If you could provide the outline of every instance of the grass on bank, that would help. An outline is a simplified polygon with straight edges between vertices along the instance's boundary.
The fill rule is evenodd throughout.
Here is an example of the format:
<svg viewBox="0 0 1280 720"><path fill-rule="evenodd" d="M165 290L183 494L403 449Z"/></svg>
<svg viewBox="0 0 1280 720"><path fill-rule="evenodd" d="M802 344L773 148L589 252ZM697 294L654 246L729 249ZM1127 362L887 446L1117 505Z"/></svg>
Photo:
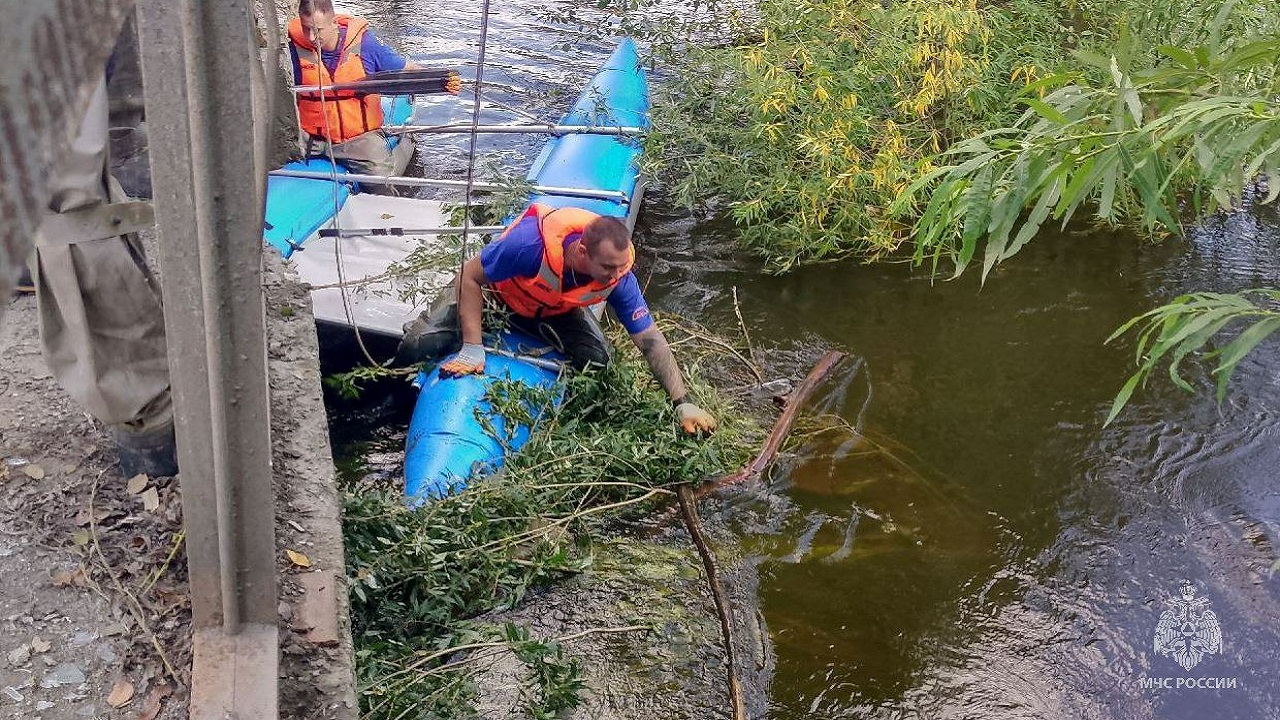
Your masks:
<svg viewBox="0 0 1280 720"><path fill-rule="evenodd" d="M400 491L354 483L347 487L344 526L361 713L366 719L471 717L479 693L471 678L477 662L509 648L527 666L526 710L532 718L550 718L576 703L582 680L581 667L552 639L531 637L525 628L481 624L472 619L488 611L517 605L529 589L583 570L592 563L592 539L616 531L618 521L638 517L669 501L669 487L740 468L764 431L704 380L704 370L720 351L701 330L663 319L662 326L689 365L687 375L694 397L721 420L720 430L704 440L686 438L676 425L669 400L650 375L642 358L623 340L614 364L608 370L569 377L566 403L541 419L529 443L495 476L474 482L463 492L412 510L405 507ZM497 383L491 398L507 417L527 420L547 405L548 396L513 383Z"/></svg>

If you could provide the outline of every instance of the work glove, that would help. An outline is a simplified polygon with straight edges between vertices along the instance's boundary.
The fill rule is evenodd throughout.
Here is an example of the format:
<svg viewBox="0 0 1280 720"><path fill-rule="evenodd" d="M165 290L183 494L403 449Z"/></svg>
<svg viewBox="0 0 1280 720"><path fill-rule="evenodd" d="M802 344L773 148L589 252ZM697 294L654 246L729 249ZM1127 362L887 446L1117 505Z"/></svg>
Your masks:
<svg viewBox="0 0 1280 720"><path fill-rule="evenodd" d="M472 374L483 374L485 362L485 350L481 344L468 343L463 345L458 354L451 360L440 367L440 376L449 378Z"/></svg>
<svg viewBox="0 0 1280 720"><path fill-rule="evenodd" d="M709 413L693 403L687 401L676 405L676 413L679 421L684 431L691 435L702 433L710 433L716 429L717 423L714 417Z"/></svg>

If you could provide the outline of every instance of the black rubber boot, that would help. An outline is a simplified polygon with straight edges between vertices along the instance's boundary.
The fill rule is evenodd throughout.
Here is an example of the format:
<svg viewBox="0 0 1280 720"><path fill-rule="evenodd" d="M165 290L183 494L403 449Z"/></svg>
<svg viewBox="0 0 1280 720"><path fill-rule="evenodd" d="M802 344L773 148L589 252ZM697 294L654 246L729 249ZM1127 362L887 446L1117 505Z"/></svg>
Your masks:
<svg viewBox="0 0 1280 720"><path fill-rule="evenodd" d="M30 270L24 265L15 286L15 294L30 294L35 292L35 287Z"/></svg>
<svg viewBox="0 0 1280 720"><path fill-rule="evenodd" d="M126 426L118 425L109 428L116 443L119 457L121 475L127 479L139 474L145 474L151 477L178 475L175 434L174 425L170 423L148 431L134 432Z"/></svg>

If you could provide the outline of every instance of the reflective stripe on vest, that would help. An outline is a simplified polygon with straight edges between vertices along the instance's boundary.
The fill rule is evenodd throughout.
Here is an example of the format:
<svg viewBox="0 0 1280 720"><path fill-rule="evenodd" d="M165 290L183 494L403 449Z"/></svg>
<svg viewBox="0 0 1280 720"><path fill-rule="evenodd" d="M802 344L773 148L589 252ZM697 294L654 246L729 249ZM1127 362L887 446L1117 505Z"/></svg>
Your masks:
<svg viewBox="0 0 1280 720"><path fill-rule="evenodd" d="M383 123L380 95L376 94L358 94L352 91L325 91L323 103L318 92L298 94L296 98L300 124L303 131L313 136L326 138L335 143L340 143L381 127ZM289 22L290 41L298 57L300 73L300 85L309 86L354 82L366 77L360 53L367 22L361 18L339 15L334 20L346 30L338 62L331 76L324 64L321 53L304 34L300 19L295 17Z"/></svg>
<svg viewBox="0 0 1280 720"><path fill-rule="evenodd" d="M537 275L531 278L515 277L495 283L493 287L510 309L522 316L534 318L564 314L576 308L589 306L606 299L620 280L634 264L634 247L630 248L627 263L617 279L607 283L592 280L586 284L567 291L563 291L564 253L564 241L574 234L581 235L588 224L600 216L578 208L552 208L539 204L533 204L521 219L511 225L496 241L501 242L514 227L530 215L537 216L539 234L543 245L542 262Z"/></svg>

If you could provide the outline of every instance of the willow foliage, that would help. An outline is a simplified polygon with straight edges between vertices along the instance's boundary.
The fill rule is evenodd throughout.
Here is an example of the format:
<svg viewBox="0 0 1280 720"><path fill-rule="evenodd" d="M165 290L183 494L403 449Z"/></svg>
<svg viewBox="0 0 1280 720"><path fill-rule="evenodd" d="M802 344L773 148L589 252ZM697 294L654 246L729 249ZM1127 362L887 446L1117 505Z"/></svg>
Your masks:
<svg viewBox="0 0 1280 720"><path fill-rule="evenodd" d="M952 259L958 275L982 248L984 278L995 264L1016 254L1050 218L1064 225L1084 206L1107 224L1136 223L1150 232L1180 232L1183 208L1196 213L1235 206L1257 177L1266 177L1270 191L1262 201L1271 202L1280 191L1280 104L1275 95L1280 79L1280 40L1273 38L1238 45L1157 48L1163 63L1154 68L1137 72L1124 68L1116 57L1081 55L1081 59L1106 72L1109 82L1094 87L1061 73L1033 83L1018 100L1028 108L1013 127L994 129L958 143L943 155L949 163L918 178L895 208L896 216L916 216L916 259ZM923 212L917 214L916 202L927 199ZM1039 99L1038 91L1052 90Z"/></svg>
<svg viewBox="0 0 1280 720"><path fill-rule="evenodd" d="M681 81L670 85L671 95L655 100L655 127L646 156L655 158L677 200L690 204L709 199L726 204L746 244L770 260L774 270L853 253L878 257L908 239L908 228L884 211L954 139L981 131L991 123L1015 120L1007 100L1046 67L1033 43L1008 40L1023 33L1007 27L1011 16L979 8L973 0L907 0L884 6L877 0L845 2L763 0L757 16L737 30L752 39L745 45L691 50L678 64ZM1031 32L1063 35L1059 24L1029 2L1014 2Z"/></svg>
<svg viewBox="0 0 1280 720"><path fill-rule="evenodd" d="M1137 224L1155 231L1177 229L1182 210L1200 211L1231 204L1254 174L1271 171L1276 38L1280 28L1274 8L1261 0L1081 0L1066 4L1037 0L980 5L970 0L761 0L755 12L721 11L734 43L707 47L660 43L677 78L655 102L656 120L647 155L678 201L721 207L739 224L741 239L780 272L797 264L851 256L879 258L905 245L916 249L915 260L955 260L962 271L984 244L984 269L1014 253L1047 219L1067 220L1083 205L1108 222Z"/></svg>
<svg viewBox="0 0 1280 720"><path fill-rule="evenodd" d="M1106 424L1114 420L1140 384L1144 385L1162 361L1168 361L1168 374L1174 384L1187 391L1194 389L1180 372L1181 363L1189 355L1202 349L1217 336L1244 325L1230 340L1206 353L1204 358L1217 363L1211 372L1215 379L1218 399L1223 399L1229 381L1239 363L1259 344L1280 330L1280 290L1258 289L1235 294L1195 293L1181 296L1126 323L1109 338L1108 343L1133 330L1139 334L1134 359L1139 368L1127 381L1114 400Z"/></svg>

